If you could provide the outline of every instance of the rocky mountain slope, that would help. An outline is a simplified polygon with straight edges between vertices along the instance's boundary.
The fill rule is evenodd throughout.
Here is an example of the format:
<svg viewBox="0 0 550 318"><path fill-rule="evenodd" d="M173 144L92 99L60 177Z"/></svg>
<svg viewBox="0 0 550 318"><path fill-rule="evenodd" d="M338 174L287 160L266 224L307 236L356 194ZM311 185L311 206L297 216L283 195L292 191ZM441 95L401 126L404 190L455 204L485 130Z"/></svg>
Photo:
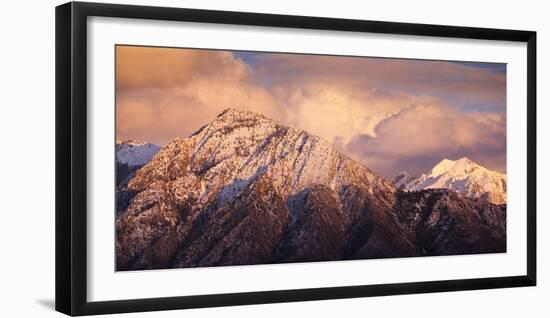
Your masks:
<svg viewBox="0 0 550 318"><path fill-rule="evenodd" d="M338 152L327 142L304 131L283 126L258 114L228 109L188 138L177 138L164 147L125 184L117 194L116 246L117 270L125 270L354 259L495 252L505 252L505 206L474 199L463 198L448 190L432 190L410 193L397 190L393 184Z"/></svg>
<svg viewBox="0 0 550 318"><path fill-rule="evenodd" d="M506 204L506 177L504 174L490 170L479 165L467 158L464 157L457 160L452 160L444 159L435 166L430 173L423 174L418 178L411 177L405 172L397 176L394 182L397 188L407 191L417 191L427 189L432 189L443 188L452 190L463 196L473 198L483 198L494 204Z"/></svg>

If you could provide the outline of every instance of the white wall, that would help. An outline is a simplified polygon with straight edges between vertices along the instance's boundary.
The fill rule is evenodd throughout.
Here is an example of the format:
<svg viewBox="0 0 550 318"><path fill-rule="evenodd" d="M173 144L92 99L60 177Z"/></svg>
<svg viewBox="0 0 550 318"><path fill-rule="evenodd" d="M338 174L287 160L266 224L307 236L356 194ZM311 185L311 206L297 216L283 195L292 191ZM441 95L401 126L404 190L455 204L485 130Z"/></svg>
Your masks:
<svg viewBox="0 0 550 318"><path fill-rule="evenodd" d="M0 317L58 317L63 316L53 311L54 286L54 6L63 1L27 1L4 2L0 20L2 45L0 49L0 140L1 144L0 161L0 293ZM501 1L377 1L373 2L345 0L320 2L288 0L252 1L241 0L143 1L115 1L110 2L145 4L228 10L380 20L534 30L538 31L538 172L539 286L532 288L523 288L370 298L194 310L125 315L119 317L175 317L184 314L190 317L213 317L221 315L225 317L272 317L310 315L331 317L344 314L365 315L442 317L489 316L493 317L544 316L549 314L550 279L544 266L548 262L550 237L544 229L550 225L548 216L549 204L543 201L548 192L548 186L543 187L542 180L550 180L550 170L542 164L550 161L548 141L542 139L550 137L550 127L542 125L549 115L550 92L544 88L549 84L550 24L545 1L516 1L508 3Z"/></svg>

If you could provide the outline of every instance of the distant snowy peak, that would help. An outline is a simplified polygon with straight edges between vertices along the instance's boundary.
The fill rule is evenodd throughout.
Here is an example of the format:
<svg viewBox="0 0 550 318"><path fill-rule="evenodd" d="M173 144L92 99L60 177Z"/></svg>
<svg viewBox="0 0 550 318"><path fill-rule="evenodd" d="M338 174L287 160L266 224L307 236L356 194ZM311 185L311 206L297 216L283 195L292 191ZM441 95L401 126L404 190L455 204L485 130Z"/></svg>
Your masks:
<svg viewBox="0 0 550 318"><path fill-rule="evenodd" d="M131 139L122 141L117 139L116 142L117 145L121 145L138 146L142 146L148 144L147 142L136 140Z"/></svg>
<svg viewBox="0 0 550 318"><path fill-rule="evenodd" d="M400 173L394 178L393 183L397 189L402 189L408 184L416 178L412 176L407 172L405 171Z"/></svg>
<svg viewBox="0 0 550 318"><path fill-rule="evenodd" d="M394 182L395 186L406 191L417 191L427 189L446 188L454 191L465 197L482 198L486 198L489 202L497 204L506 204L506 176L500 172L493 171L481 166L467 158L464 157L457 160L444 159L434 166L430 174L423 174L418 178L412 178L406 173L402 173L397 176Z"/></svg>
<svg viewBox="0 0 550 318"><path fill-rule="evenodd" d="M153 157L161 148L157 145L141 141L134 140L120 141L116 140L116 159L119 164L125 164L131 167L137 167L142 166L149 162Z"/></svg>
<svg viewBox="0 0 550 318"><path fill-rule="evenodd" d="M444 159L432 168L431 175L432 177L436 177L441 175L446 174L459 178L464 178L469 176L469 175L481 172L484 173L490 173L493 172L479 165L467 158L465 157L456 160ZM495 174L499 174L498 172L494 172Z"/></svg>

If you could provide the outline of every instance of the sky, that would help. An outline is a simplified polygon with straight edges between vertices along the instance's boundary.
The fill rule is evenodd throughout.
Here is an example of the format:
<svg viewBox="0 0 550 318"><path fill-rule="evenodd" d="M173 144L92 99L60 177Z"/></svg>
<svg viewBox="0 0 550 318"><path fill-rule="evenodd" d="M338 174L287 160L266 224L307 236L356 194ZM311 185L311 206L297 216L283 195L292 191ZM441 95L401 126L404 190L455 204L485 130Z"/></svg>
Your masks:
<svg viewBox="0 0 550 318"><path fill-rule="evenodd" d="M442 159L455 159L466 157L490 169L502 172L506 170L506 64L403 59L230 51L149 47L116 46L116 137L121 140L135 139L164 145L176 137L186 137L215 118L217 114L229 107L257 112L286 125L305 130L334 144L339 151L390 179L402 171L417 175L427 172Z"/></svg>

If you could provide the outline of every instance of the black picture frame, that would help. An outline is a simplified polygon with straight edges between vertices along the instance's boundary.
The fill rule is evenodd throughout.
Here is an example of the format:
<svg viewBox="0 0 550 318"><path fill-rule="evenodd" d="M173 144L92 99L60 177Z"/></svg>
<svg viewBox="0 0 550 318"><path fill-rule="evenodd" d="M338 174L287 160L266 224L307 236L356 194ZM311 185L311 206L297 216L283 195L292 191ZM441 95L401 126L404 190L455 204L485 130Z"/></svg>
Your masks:
<svg viewBox="0 0 550 318"><path fill-rule="evenodd" d="M56 310L69 315L84 315L253 304L391 295L529 286L536 286L536 32L511 30L357 20L205 10L161 7L71 2L56 7L56 219L56 289L55 304ZM87 55L87 18L93 16L158 20L181 21L258 26L361 32L388 34L510 41L527 43L527 259L527 274L523 276L450 280L339 287L189 296L91 302L87 301L87 222L86 218L87 196Z"/></svg>

